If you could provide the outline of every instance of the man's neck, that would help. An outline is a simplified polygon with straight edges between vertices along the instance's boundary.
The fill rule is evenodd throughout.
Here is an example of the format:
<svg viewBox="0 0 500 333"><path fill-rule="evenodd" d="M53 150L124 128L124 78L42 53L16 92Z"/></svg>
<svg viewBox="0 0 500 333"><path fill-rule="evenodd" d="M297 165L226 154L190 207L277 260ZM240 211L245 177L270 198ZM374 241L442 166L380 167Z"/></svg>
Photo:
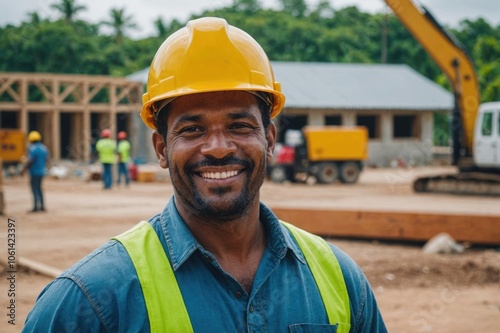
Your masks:
<svg viewBox="0 0 500 333"><path fill-rule="evenodd" d="M178 211L193 235L204 248L215 256L219 264L224 270L235 278L248 292L261 259L265 250L267 241L265 230L265 226L259 221L259 214L260 208L258 202L243 217L230 221L215 221L200 217L189 213L180 207L178 207Z"/></svg>

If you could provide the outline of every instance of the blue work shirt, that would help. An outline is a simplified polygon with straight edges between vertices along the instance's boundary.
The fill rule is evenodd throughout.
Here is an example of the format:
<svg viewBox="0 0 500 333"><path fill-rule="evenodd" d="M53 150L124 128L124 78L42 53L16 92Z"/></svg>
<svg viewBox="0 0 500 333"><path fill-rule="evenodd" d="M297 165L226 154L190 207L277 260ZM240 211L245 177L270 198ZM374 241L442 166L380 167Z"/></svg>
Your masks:
<svg viewBox="0 0 500 333"><path fill-rule="evenodd" d="M46 165L48 157L48 151L45 145L40 142L35 142L30 145L28 158L31 163L29 168L29 172L31 176L45 176L46 172Z"/></svg>
<svg viewBox="0 0 500 333"><path fill-rule="evenodd" d="M263 203L260 209L260 220L265 225L268 237L268 243L255 276L250 294L243 289L240 284L219 266L215 257L198 243L179 215L172 199L161 214L154 217L149 221L157 233L165 251L171 262L193 327L194 332L336 332L336 326L330 326L319 291L299 247L289 232ZM115 240L111 240L80 261L47 286L39 296L25 323L24 332L149 332L148 316L139 281L133 265L124 247ZM350 300L351 316L351 332L387 332L369 284L358 266L342 251L332 246L343 272Z"/></svg>

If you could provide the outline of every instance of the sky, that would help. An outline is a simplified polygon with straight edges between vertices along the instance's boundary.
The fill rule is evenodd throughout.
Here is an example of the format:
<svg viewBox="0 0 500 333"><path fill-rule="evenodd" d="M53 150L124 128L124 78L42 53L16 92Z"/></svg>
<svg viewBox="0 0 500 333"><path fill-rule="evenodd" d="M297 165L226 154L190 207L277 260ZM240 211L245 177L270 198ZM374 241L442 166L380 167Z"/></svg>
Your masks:
<svg viewBox="0 0 500 333"><path fill-rule="evenodd" d="M231 4L233 0L79 0L78 3L86 6L87 10L80 12L78 18L95 23L108 20L110 8L125 8L125 13L133 16L134 20L138 27L137 31L130 31L131 36L138 38L155 34L154 21L161 16L165 22L176 19L182 22L192 14L200 14L203 10L223 7ZM415 3L424 5L442 25L456 27L462 19L476 19L480 17L485 19L492 25L500 25L500 0L414 0ZM57 18L57 13L49 6L59 0L0 0L0 27L10 23L16 25L28 18L28 13L36 11L41 17ZM385 2L381 0L330 0L332 7L338 9L350 5L357 5L360 10L372 13L385 11ZM261 7L277 8L279 0L260 0ZM315 6L320 0L306 0L309 6Z"/></svg>

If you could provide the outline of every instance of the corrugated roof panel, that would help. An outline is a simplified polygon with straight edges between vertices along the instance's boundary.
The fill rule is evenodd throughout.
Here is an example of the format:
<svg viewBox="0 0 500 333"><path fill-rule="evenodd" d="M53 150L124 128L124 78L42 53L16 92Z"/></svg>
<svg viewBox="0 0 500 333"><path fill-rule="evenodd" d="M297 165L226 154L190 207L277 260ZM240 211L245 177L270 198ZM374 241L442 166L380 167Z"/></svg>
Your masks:
<svg viewBox="0 0 500 333"><path fill-rule="evenodd" d="M282 84L282 89L287 98L285 107L294 108L357 109L399 109L422 110L450 110L453 106L453 95L440 86L423 76L406 65L323 63L284 62L272 62L276 80Z"/></svg>

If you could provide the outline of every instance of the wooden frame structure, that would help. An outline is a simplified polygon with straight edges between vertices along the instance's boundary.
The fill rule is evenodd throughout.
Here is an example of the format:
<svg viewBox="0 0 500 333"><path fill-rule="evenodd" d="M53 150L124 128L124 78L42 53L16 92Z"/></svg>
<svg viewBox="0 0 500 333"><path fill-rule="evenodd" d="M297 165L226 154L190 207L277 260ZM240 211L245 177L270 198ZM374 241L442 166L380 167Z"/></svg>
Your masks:
<svg viewBox="0 0 500 333"><path fill-rule="evenodd" d="M92 144L102 129L109 128L114 134L118 129L117 122L130 133L132 114L140 111L142 103L141 99L143 91L142 83L128 81L127 79L104 76L28 73L12 73L0 72L0 115L0 128L10 128L19 129L25 132L32 130L38 130L42 135L44 143L48 146L53 159L58 160L62 157L80 161L90 161ZM61 155L61 146L65 150L65 154Z"/></svg>

